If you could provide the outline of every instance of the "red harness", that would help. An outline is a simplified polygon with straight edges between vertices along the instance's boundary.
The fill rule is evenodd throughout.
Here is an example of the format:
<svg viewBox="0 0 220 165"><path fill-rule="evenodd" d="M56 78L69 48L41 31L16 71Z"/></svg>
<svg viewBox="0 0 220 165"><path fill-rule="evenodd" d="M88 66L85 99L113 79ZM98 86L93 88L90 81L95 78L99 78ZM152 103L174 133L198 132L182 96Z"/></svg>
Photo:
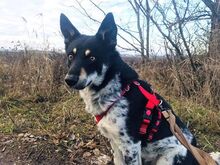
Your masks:
<svg viewBox="0 0 220 165"><path fill-rule="evenodd" d="M158 127L159 127L162 115L161 114L161 110L159 107L161 100L157 99L157 98L153 92L153 94L149 92L142 87L139 82L135 81L133 81L133 84L137 86L139 90L145 97L148 100L145 106L146 109L143 118L143 120L140 127L139 132L142 135L146 135L148 130L148 136L147 138L150 142L153 138L153 135L158 131ZM121 93L119 97L108 107L106 111L100 114L95 116L96 121L97 125L99 122L108 112L115 104L118 100L120 100L123 95L128 91L130 90L130 83ZM153 110L157 110L157 119L155 123L152 123L151 122L152 118L152 112ZM150 123L154 125L152 127L149 131L148 128L150 124Z"/></svg>

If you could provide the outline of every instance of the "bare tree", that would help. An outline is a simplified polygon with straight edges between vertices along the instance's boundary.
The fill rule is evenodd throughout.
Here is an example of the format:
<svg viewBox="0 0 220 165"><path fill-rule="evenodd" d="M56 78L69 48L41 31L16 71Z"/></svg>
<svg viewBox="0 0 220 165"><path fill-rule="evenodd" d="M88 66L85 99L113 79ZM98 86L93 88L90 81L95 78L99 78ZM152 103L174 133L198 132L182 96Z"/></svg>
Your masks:
<svg viewBox="0 0 220 165"><path fill-rule="evenodd" d="M172 2L175 12L178 24L178 27L180 35L184 45L186 51L190 60L191 66L194 72L196 71L196 68L193 61L192 54L190 50L189 46L186 40L183 30L183 23L185 23L181 21L181 17L177 8L176 0L172 0ZM184 13L182 19L183 20L185 19L187 11L188 11L189 5L189 0L186 0L186 6L184 10Z"/></svg>
<svg viewBox="0 0 220 165"><path fill-rule="evenodd" d="M209 55L212 56L220 56L220 0L213 0L215 1L209 0L202 0L204 3L209 9L211 13L211 26L209 46Z"/></svg>
<svg viewBox="0 0 220 165"><path fill-rule="evenodd" d="M133 12L128 13L136 20L132 21L130 26L122 25L124 24L117 25L119 30L119 37L126 42L129 47L125 47L125 45L117 45L121 48L128 50L133 50L141 55L142 59L149 59L150 55L150 51L155 43L149 42L152 40L159 36L160 33L162 37L161 40L165 39L168 43L171 49L173 49L177 58L183 60L188 56L193 70L195 72L196 68L193 61L193 56L196 50L201 49L201 46L196 46L200 39L200 43L205 41L204 37L202 38L201 32L203 27L205 23L202 23L201 26L198 26L200 21L205 21L209 18L209 13L200 7L203 2L195 2L188 0L183 1L171 0L166 3L162 4L159 3L158 0L126 0L130 5ZM84 8L80 0L76 0L78 6L72 6L76 9L82 14L88 18L96 22L100 22L96 18L92 17L89 11ZM101 4L96 2L92 0L89 0L92 6L105 15L105 11L102 9ZM153 26L160 32L153 36L150 32L150 27ZM163 41L159 44L162 45Z"/></svg>
<svg viewBox="0 0 220 165"><path fill-rule="evenodd" d="M142 13L139 3L137 0L128 0L129 4L131 5L136 16L137 23L136 25L138 30L139 40L140 38L140 43L141 55L143 59L145 59L149 60L149 51L150 47L149 43L150 37L149 39L150 29L150 10L149 1L147 0L145 1L146 7L146 11L148 14L146 15ZM144 22L146 21L146 26L142 26L141 23ZM141 17L144 17L142 22L141 20ZM144 37L145 35L143 34L146 34L146 38ZM145 44L146 42L146 46ZM145 18L146 16L146 19Z"/></svg>

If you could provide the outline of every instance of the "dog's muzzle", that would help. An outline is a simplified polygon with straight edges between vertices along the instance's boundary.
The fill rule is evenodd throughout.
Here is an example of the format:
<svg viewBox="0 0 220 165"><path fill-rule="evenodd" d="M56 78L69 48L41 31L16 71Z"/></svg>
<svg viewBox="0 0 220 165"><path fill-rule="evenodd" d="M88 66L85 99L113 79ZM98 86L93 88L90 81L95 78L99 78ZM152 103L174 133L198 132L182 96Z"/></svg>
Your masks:
<svg viewBox="0 0 220 165"><path fill-rule="evenodd" d="M75 84L76 86L77 81L78 83L79 77L78 76L72 75L67 74L65 77L65 81L68 86L73 87Z"/></svg>

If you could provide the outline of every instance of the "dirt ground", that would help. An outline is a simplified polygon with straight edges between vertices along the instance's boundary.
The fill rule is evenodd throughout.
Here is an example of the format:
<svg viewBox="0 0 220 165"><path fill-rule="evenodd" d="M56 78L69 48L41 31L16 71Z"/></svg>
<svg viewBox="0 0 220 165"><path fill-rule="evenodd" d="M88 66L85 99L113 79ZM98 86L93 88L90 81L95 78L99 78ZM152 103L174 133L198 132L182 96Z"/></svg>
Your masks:
<svg viewBox="0 0 220 165"><path fill-rule="evenodd" d="M33 135L29 133L21 133L10 135L0 134L0 165L52 165L50 164L57 165L65 164L68 165L105 165L113 165L111 150L109 144L106 139L99 134L89 135L79 138L73 136L68 139L60 139L52 140L49 136L45 135ZM220 146L220 139L215 144Z"/></svg>
<svg viewBox="0 0 220 165"><path fill-rule="evenodd" d="M73 164L83 164L88 165L92 164L96 165L108 164L112 164L111 155L109 155L111 149L108 147L108 143L105 143L102 138L98 139L99 136L93 140L89 139L84 140L80 140L72 139L72 142L76 141L70 150L70 146L71 141L67 141L63 140L59 144L55 144L49 137L45 136L38 136L27 133L22 133L15 135L6 135L0 134L0 165L22 165L26 164L35 165L49 165L54 164L52 165L68 164L66 165Z"/></svg>
<svg viewBox="0 0 220 165"><path fill-rule="evenodd" d="M15 101L5 101L9 107L4 113L0 113L0 165L25 165L29 164L32 165L58 165L62 164L71 165L79 164L88 165L95 165L112 164L112 159L111 150L107 139L100 135L96 128L96 125L93 117L84 111L84 106L79 97L70 97L70 101L66 98L58 102L52 103L45 102ZM19 128L15 128L16 125Z"/></svg>

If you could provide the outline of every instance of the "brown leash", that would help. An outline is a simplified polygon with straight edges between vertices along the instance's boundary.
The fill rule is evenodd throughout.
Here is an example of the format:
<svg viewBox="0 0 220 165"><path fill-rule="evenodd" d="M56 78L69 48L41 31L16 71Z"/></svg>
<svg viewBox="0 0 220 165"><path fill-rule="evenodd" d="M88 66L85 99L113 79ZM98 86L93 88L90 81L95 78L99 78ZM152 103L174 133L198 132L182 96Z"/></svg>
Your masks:
<svg viewBox="0 0 220 165"><path fill-rule="evenodd" d="M163 115L170 125L170 129L172 133L173 133L183 146L189 150L198 162L201 165L217 165L216 163L210 155L204 151L190 144L186 139L178 125L176 123L176 118L174 114L173 114L171 110L166 110L168 111L162 111L162 113Z"/></svg>

